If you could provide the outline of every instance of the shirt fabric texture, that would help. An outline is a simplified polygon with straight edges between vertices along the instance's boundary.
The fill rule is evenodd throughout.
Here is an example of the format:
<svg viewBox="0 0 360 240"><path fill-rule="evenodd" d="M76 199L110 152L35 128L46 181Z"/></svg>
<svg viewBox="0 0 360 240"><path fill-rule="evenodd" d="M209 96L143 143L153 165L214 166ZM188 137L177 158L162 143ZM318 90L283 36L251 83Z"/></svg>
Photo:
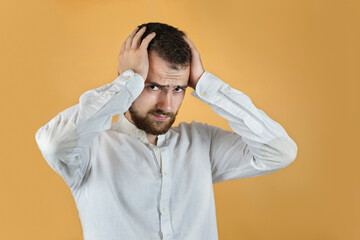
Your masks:
<svg viewBox="0 0 360 240"><path fill-rule="evenodd" d="M123 115L144 89L144 79L132 70L127 70L116 78L113 82L96 89L90 90L81 95L79 103L61 112L48 123L39 129L36 134L36 141L47 163L63 178L70 189L77 207L85 240L205 240L214 240L218 239L213 188L214 183L229 180L268 174L289 165L297 156L297 145L288 135L281 125L271 119L261 110L257 109L246 94L232 88L211 73L204 71L192 95L209 105L219 115L227 119L233 132L198 122L182 123L159 136L156 146L148 142L145 132L135 127ZM119 114L118 120L112 124L112 116Z"/></svg>

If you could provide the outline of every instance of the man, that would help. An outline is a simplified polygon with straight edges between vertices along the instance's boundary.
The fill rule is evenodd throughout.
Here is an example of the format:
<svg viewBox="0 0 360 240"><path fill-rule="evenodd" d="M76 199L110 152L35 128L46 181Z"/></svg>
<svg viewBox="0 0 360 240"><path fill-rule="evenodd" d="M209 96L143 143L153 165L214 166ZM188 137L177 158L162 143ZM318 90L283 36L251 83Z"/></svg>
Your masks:
<svg viewBox="0 0 360 240"><path fill-rule="evenodd" d="M56 172L61 175L71 190L77 206L85 240L112 240L117 239L136 240L140 239L207 240L218 239L213 190L213 183L234 179L268 174L289 165L296 157L297 146L282 127L253 105L249 97L226 84L216 77L203 69L199 54L191 40L181 31L169 25L158 23L148 23L140 26L131 33L123 44L119 57L118 77L111 83L96 89L85 92L80 98L79 104L69 108L60 113L36 133L36 140L45 159ZM184 97L187 85L195 90L192 95L209 105L218 114L227 119L234 132L226 131L216 127L195 122L183 123L176 127L171 127ZM111 125L112 117L119 113L119 120Z"/></svg>

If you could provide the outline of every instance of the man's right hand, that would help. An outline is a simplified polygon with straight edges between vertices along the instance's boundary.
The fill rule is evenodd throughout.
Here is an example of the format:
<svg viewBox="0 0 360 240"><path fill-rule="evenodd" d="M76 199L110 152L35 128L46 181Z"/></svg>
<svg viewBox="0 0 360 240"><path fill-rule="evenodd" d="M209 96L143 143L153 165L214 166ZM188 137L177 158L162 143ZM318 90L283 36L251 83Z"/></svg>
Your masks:
<svg viewBox="0 0 360 240"><path fill-rule="evenodd" d="M142 76L145 82L147 77L149 68L148 52L147 49L149 44L151 40L155 37L156 33L154 32L150 34L145 38L143 40L140 45L141 38L146 29L145 25L137 33L138 27L131 33L123 44L120 51L119 58L118 75L129 69L133 70L136 73Z"/></svg>

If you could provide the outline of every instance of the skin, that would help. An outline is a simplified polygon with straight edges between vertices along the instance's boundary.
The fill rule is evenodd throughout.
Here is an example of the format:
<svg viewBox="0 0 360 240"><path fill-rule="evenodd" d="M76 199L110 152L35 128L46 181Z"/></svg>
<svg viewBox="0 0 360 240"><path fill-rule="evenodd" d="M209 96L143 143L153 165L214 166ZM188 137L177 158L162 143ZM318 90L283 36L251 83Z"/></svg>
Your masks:
<svg viewBox="0 0 360 240"><path fill-rule="evenodd" d="M133 103L131 109L135 110L139 116L143 117L148 119L156 129L167 129L172 117L176 115L180 107L185 95L185 87L189 86L195 89L198 81L204 72L203 66L201 62L200 55L192 41L186 37L184 38L190 47L192 55L192 60L190 65L179 70L175 70L170 67L169 63L162 59L153 51L148 51L147 48L150 42L157 34L151 33L140 43L141 38L147 27L143 27L137 32L137 27L127 38L123 44L119 56L118 74L130 69L142 76L145 81L145 86L143 91ZM150 143L156 145L157 141L157 134L152 134L147 131L147 137ZM125 116L129 121L135 125L130 112L126 111Z"/></svg>

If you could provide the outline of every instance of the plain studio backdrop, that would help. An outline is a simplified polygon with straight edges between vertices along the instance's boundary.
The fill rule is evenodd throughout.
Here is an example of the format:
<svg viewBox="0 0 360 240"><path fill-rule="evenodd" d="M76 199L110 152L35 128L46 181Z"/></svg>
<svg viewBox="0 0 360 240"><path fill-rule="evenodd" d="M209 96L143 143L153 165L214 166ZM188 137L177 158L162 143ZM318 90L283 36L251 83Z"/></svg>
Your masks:
<svg viewBox="0 0 360 240"><path fill-rule="evenodd" d="M298 146L297 159L288 167L269 175L223 182L214 185L219 236L220 240L360 240L360 176L359 172L360 88L360 2L356 0L236 0L231 1L187 0L122 0L1 0L0 15L1 136L0 167L0 239L13 240L47 240L82 239L82 231L75 204L70 191L61 177L56 174L44 160L35 142L35 132L61 111L77 103L80 95L86 91L111 82L117 77L117 58L122 44L133 29L140 24L153 21L164 22L184 30L194 42L200 52L205 69L250 97L254 105L282 125ZM195 120L230 129L226 121L214 113L208 106L191 96L189 88L176 123Z"/></svg>

